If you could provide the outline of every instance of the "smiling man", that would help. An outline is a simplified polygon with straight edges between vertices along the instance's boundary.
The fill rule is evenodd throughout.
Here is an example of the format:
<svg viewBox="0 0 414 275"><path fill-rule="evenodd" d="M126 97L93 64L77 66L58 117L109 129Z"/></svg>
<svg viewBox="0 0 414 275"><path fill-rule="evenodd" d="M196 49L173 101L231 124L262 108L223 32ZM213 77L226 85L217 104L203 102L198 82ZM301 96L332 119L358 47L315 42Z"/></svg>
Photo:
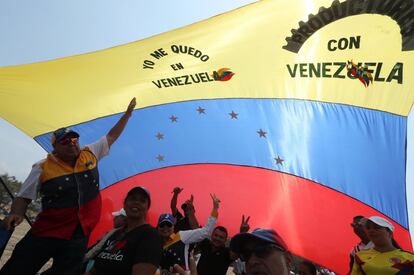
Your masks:
<svg viewBox="0 0 414 275"><path fill-rule="evenodd" d="M7 229L12 229L21 223L29 203L36 198L39 192L41 197L42 209L31 229L26 235L16 246L10 259L1 270L0 274L35 274L49 259L53 257L53 266L50 270L51 274L79 274L87 244L89 235L99 220L101 208L101 199L99 191L99 184L98 161L109 153L109 148L121 134L127 123L136 105L136 101L133 97L125 113L107 134L96 142L83 148L79 146L79 133L66 128L60 128L53 133L51 139L53 150L47 157L34 165L28 177L23 184L17 196L13 202L10 215L6 219Z"/></svg>
<svg viewBox="0 0 414 275"><path fill-rule="evenodd" d="M211 274L220 275L225 275L232 260L229 249L225 245L227 239L228 233L227 229L222 226L217 226L213 231L211 235L210 239L206 239L201 242L197 247L201 254L200 258L197 265L197 269L198 275L207 275Z"/></svg>

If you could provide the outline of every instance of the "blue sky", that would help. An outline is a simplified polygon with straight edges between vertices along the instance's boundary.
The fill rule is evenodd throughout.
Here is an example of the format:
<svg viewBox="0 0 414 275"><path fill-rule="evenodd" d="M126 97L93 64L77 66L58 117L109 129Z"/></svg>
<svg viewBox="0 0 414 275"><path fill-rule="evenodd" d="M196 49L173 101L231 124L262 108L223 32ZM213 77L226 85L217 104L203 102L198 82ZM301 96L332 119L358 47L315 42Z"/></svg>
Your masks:
<svg viewBox="0 0 414 275"><path fill-rule="evenodd" d="M255 1L246 0L216 1L218 0L202 1L181 0L177 1L138 1L134 0L112 1L93 0L83 1L78 0L66 1L49 0L33 1L24 1L20 0L8 1L0 1L0 66L16 65L41 61L85 53L123 44L141 39L190 24L250 3ZM45 152L34 141L0 118L0 173L6 172L14 176L23 181L30 170L32 164L45 156ZM411 201L414 178L412 168L414 149L411 143L414 139L414 115L410 115L408 130L408 154L409 210L414 209L414 205ZM414 228L414 223L409 227Z"/></svg>

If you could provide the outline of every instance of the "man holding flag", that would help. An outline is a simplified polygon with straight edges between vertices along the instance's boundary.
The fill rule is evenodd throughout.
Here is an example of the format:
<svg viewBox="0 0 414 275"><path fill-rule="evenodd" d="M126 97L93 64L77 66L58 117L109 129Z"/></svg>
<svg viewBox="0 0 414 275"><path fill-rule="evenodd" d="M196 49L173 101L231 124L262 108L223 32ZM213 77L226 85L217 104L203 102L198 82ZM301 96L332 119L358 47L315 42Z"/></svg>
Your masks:
<svg viewBox="0 0 414 275"><path fill-rule="evenodd" d="M80 274L83 258L87 247L88 237L99 220L101 207L101 198L99 192L99 184L98 161L109 153L109 149L123 131L136 105L136 99L133 97L125 113L107 134L96 142L83 148L78 145L79 133L66 128L61 128L53 132L51 139L53 150L46 158L33 165L31 172L23 184L17 196L12 203L11 212L6 219L6 226L10 230L21 223L29 203L40 193L42 200L42 209L31 229L26 235L16 246L11 257L1 270L0 274L14 274L19 275L36 273L49 259L53 258L52 274Z"/></svg>

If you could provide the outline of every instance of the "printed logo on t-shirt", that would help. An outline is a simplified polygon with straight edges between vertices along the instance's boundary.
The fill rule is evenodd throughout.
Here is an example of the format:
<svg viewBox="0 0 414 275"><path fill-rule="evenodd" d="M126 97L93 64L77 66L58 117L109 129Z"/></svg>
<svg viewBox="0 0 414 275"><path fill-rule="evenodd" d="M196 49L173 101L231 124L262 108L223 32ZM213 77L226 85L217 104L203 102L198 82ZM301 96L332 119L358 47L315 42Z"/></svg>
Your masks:
<svg viewBox="0 0 414 275"><path fill-rule="evenodd" d="M97 257L102 259L109 260L122 261L123 257L124 257L122 248L123 249L126 243L126 240L119 241L113 240L114 241L107 240L107 247L103 250L105 251L100 252Z"/></svg>

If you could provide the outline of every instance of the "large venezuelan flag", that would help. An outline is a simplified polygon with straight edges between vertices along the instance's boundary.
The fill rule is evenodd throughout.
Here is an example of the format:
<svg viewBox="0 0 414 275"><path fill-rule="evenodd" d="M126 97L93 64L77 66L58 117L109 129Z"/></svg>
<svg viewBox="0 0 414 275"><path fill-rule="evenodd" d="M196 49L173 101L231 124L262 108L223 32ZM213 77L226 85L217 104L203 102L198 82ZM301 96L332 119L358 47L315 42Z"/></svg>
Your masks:
<svg viewBox="0 0 414 275"><path fill-rule="evenodd" d="M293 252L338 272L345 273L348 267L348 252L357 241L349 225L354 215L380 215L392 220L396 228L395 237L404 249L412 250L408 227L406 188L406 158L407 116L414 100L414 32L412 25L414 18L414 0L358 0L334 1L314 0L268 1L259 2L190 26L140 41L97 52L40 63L0 68L0 115L32 137L50 153L50 135L57 127L70 126L80 133L82 144L90 143L106 133L118 119L132 97L137 97L138 105L124 133L112 148L111 153L100 165L101 183L104 206L100 223L93 236L94 240L111 226L111 212L121 207L125 194L134 185L146 186L153 196L149 219L153 224L158 214L169 210L172 187L184 187L183 199L194 193L198 219L203 223L208 216L211 205L209 193L216 193L221 200L220 223L236 234L242 214L250 215L252 227L274 228L282 235Z"/></svg>

